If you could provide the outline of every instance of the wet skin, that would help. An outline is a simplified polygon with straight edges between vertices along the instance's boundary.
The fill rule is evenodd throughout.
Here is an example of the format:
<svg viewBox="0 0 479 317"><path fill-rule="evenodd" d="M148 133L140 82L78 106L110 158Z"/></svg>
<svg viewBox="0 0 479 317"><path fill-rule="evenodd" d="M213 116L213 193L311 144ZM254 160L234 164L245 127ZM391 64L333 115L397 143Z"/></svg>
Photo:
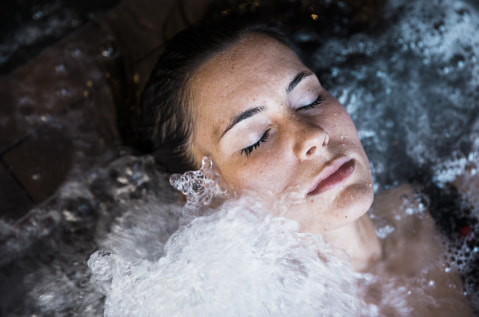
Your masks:
<svg viewBox="0 0 479 317"><path fill-rule="evenodd" d="M194 128L191 146L197 163L206 155L211 158L224 183L234 192L256 196L278 214L299 221L301 232L320 233L332 244L347 251L355 271L367 271L383 276L377 286L385 292L391 292L387 285L396 276L401 276L397 283L405 287L417 287L411 276L421 276L425 267L429 278L436 281L436 288L431 290L432 298L454 299L452 306L446 301L432 308L421 296L411 296L407 302L423 316L451 315L472 316L467 301L462 295L458 275L446 275L438 264L441 247L431 242L434 229L432 222L413 220L424 240L400 228L411 228L410 222L399 226L390 239L381 241L387 252L383 252L367 212L373 200L372 178L368 160L359 140L354 124L343 106L323 88L317 78L288 47L265 35L249 34L228 49L203 64L190 82L191 102L194 118ZM387 204L380 198L375 205L376 214L391 216L392 206L401 205L399 197L414 195L408 184L384 194ZM415 253L417 259L410 259L411 250ZM381 304L381 311L388 312ZM424 265L431 261L433 265Z"/></svg>
<svg viewBox="0 0 479 317"><path fill-rule="evenodd" d="M373 195L372 178L368 160L359 140L354 124L343 106L323 88L315 75L304 65L290 48L268 36L256 34L249 34L227 49L209 60L198 69L190 82L191 102L195 121L192 143L192 149L196 160L200 162L202 157L209 156L228 187L238 193L249 193L257 196L268 205L272 206L279 201L279 213L300 223L302 232L318 233L340 228L356 220L366 212L372 203Z"/></svg>

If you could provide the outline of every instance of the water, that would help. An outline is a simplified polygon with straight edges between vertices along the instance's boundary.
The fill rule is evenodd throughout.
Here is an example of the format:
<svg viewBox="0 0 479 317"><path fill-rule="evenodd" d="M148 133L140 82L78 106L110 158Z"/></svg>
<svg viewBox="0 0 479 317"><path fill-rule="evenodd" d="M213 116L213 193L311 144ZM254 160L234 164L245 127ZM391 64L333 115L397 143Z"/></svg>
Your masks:
<svg viewBox="0 0 479 317"><path fill-rule="evenodd" d="M211 316L228 315L232 316L301 315L326 314L330 312L329 305L333 304L336 308L335 315L344 316L361 310L362 304L358 297L355 274L347 261L332 255L333 251L318 237L297 234L297 223L261 213L261 207L252 201L230 201L210 215L197 218L173 234L164 247L164 255L155 261L147 261L137 258L133 261L128 261L114 253L106 256L99 252L90 257L89 264L96 276L104 277L103 271L109 272L108 281L102 285L106 290L105 316L144 316L165 315L170 316L207 315ZM330 281L325 287L324 280L339 271L343 273L341 277ZM323 256L318 258L318 251Z"/></svg>
<svg viewBox="0 0 479 317"><path fill-rule="evenodd" d="M4 75L8 73L29 60L51 44L59 40L74 30L80 27L106 10L112 7L120 1L116 0L88 1L65 1L61 0L47 1L43 0L37 1L20 1L4 0L1 5L0 40L0 74Z"/></svg>
<svg viewBox="0 0 479 317"><path fill-rule="evenodd" d="M78 173L60 189L54 200L31 211L30 216L16 224L0 222L1 259L0 290L0 314L16 316L49 315L78 316L187 315L334 315L341 316L359 314L372 316L396 313L403 316L414 314L410 298L421 298L423 305L433 307L444 299L433 292L441 281L426 274L400 280L393 276L354 273L342 252L331 248L320 237L297 233L297 223L285 219L274 218L256 201L245 198L235 198L211 208L212 197L208 191L203 193L201 217L191 213L191 204L184 207L168 180L169 176L158 172L151 158L125 155L100 168ZM409 180L420 170L429 170L432 184L446 189L448 182L460 176L469 202L478 206L477 163L479 152L479 78L478 73L479 39L474 35L479 27L479 7L471 1L391 2L384 9L385 19L389 21L384 31L361 32L345 38L336 35L314 48L315 69L326 88L344 104L353 117L373 167L377 192ZM479 253L477 224L457 228L458 239L446 241L446 257L433 262L447 271L457 270L467 275ZM380 239L391 239L401 232L399 223L421 223L425 208L432 208L436 199L423 194L404 198L404 203L392 210L393 220L381 218L372 212ZM214 192L218 192L213 174L205 170L188 175L207 183ZM479 285L466 281L466 291L479 308ZM479 217L478 207L465 213L461 207L453 211L459 216Z"/></svg>
<svg viewBox="0 0 479 317"><path fill-rule="evenodd" d="M411 2L391 1L386 4L385 19L399 22L385 27L386 32L375 31L373 35L361 33L351 37L329 40L315 52L319 77L334 96L347 107L355 122L375 172L376 180L383 185L394 185L408 180L411 175L410 165L423 166L450 158L452 152L467 154L473 148L477 151L478 129L477 121L478 111L478 70L479 39L473 35L478 27L477 6L468 1L455 1Z"/></svg>

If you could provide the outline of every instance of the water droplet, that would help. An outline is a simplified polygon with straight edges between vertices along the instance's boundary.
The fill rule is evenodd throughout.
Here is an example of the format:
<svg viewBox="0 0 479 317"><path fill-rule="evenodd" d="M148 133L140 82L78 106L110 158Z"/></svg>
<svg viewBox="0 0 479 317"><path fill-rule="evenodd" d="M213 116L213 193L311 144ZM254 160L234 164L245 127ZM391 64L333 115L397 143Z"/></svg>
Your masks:
<svg viewBox="0 0 479 317"><path fill-rule="evenodd" d="M58 73L64 72L65 71L65 67L64 64L60 64L55 66L55 71Z"/></svg>
<svg viewBox="0 0 479 317"><path fill-rule="evenodd" d="M121 176L116 179L118 183L123 184L128 184L128 179L122 176Z"/></svg>
<svg viewBox="0 0 479 317"><path fill-rule="evenodd" d="M63 213L62 211L64 217L66 221L73 222L78 221L78 219L73 212L70 211L65 209L64 211L63 209Z"/></svg>
<svg viewBox="0 0 479 317"><path fill-rule="evenodd" d="M32 16L32 18L36 21L41 19L44 15L43 11L39 11L35 12Z"/></svg>
<svg viewBox="0 0 479 317"><path fill-rule="evenodd" d="M106 58L110 57L114 54L115 50L111 47L110 47L103 49L101 53L103 57L107 57Z"/></svg>

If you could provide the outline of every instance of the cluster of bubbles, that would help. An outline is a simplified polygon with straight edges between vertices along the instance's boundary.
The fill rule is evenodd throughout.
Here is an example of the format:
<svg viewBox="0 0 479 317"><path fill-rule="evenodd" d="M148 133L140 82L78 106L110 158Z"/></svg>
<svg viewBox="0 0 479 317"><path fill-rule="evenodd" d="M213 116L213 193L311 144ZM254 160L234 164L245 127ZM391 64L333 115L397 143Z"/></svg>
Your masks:
<svg viewBox="0 0 479 317"><path fill-rule="evenodd" d="M337 254L318 236L299 234L297 223L284 219L272 217L259 204L249 200L233 200L226 203L209 215L195 218L187 225L183 226L171 236L165 246L157 245L165 253L154 261L138 257L131 260L118 255L118 249L108 253L100 251L90 256L89 265L106 294L105 316L153 316L157 315L178 316L194 315L213 316L241 316L250 315L261 316L320 315L341 316L374 310L359 299L358 278L347 261Z"/></svg>
<svg viewBox="0 0 479 317"><path fill-rule="evenodd" d="M211 204L214 199L220 199L226 195L226 193L220 186L220 178L214 170L212 161L208 157L204 157L202 161L202 167L196 171L191 171L181 174L173 174L170 178L170 184L185 196L186 200L186 204L185 209L197 215L202 206Z"/></svg>

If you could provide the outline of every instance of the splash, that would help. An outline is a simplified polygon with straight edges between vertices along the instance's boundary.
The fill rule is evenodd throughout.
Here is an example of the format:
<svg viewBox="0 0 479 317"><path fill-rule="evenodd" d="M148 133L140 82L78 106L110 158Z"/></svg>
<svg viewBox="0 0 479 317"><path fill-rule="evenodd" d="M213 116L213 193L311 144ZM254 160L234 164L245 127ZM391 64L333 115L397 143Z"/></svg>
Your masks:
<svg viewBox="0 0 479 317"><path fill-rule="evenodd" d="M423 257L420 271L415 275L391 274L382 267L401 263L395 255L390 254L391 260L373 265L369 274L355 273L345 252L326 243L320 235L299 233L299 224L291 219L273 216L281 213L267 208L250 195L238 198L225 200L220 206L200 205L208 211L192 216L188 205L179 208L173 205L149 206L143 205L132 214L128 213L118 219L113 230L102 243L105 248L92 254L88 262L97 286L106 295L104 316L183 316L187 315L256 316L313 316L375 316L390 315L405 316L437 309L446 301L464 305L460 294L447 293L447 298L437 296L436 287L457 287L454 283L444 286L441 275L433 273L440 260L428 248L409 248L408 252L425 252L436 257ZM402 202L387 215L372 213L380 238L393 246L398 241L406 241L419 232L429 241L438 239L430 220L425 224L427 203L422 195L402 196ZM195 187L188 197L195 202L212 202L217 184L211 177L218 177L203 168L174 178L181 181L182 188ZM157 234L167 229L150 224L167 212L169 208L177 208L176 214L183 217L180 227L169 238ZM401 258L406 251L395 248L393 253L398 253ZM208 161L206 169L211 172L211 165ZM209 199L195 199L196 195ZM138 248L151 253L138 252ZM136 225L132 229L127 223ZM123 221L132 217L130 222ZM204 184L209 188L200 188Z"/></svg>
<svg viewBox="0 0 479 317"><path fill-rule="evenodd" d="M105 316L182 316L189 315L254 316L321 315L338 316L364 314L374 311L374 305L367 305L360 296L359 275L354 272L346 255L324 242L320 236L298 233L299 224L291 220L275 217L260 203L251 197L224 200L223 204L212 206L213 202L227 193L218 185L219 177L214 171L211 161L205 157L201 169L170 177L170 183L187 197L187 203L181 208L166 204L155 206L143 205L117 219L112 231L101 244L104 248L91 255L88 263L98 287L106 295ZM167 241L157 235L164 230L152 224L165 222L156 220L168 212L168 208L176 208L174 214L181 215L180 227ZM155 254L147 256L146 250ZM132 229L127 223L135 224Z"/></svg>
<svg viewBox="0 0 479 317"><path fill-rule="evenodd" d="M179 205L176 193L169 188L166 175L157 172L151 158L128 157L115 160L102 169L78 168L75 178L68 181L54 200L30 212L30 218L19 224L0 222L2 276L0 313L16 315L98 316L102 314L104 297L106 302L105 312L110 315L142 312L160 316L159 302L165 311L180 308L174 313L207 311L218 313L229 299L235 305L224 314L249 315L272 312L294 315L347 314L358 310L367 315L381 315L383 305L389 302L406 316L413 313L406 300L411 297L424 298L424 303L434 302L427 293L435 284L423 277L407 280L408 286L398 284L398 280L354 275L347 264L318 237L298 235L295 222L270 217L253 201L234 200L218 208L210 208L218 189L209 172L193 173L184 180L186 196L190 196L188 205L202 205L207 211L204 217L193 216L172 236L180 224L179 218L192 210ZM442 0L433 3L422 1L388 1L385 8L386 31L373 34L357 33L347 38L333 37L322 40L322 46L314 42L315 69L330 92L346 105L355 122L373 168L378 187L387 187L404 181L419 168L433 162L435 182L440 186L465 175L465 183L473 189L465 198L479 207L477 188L469 172L476 173L479 147L478 92L478 7L470 1ZM476 223L474 228L461 227L459 244L451 246L449 256L454 257L453 263L444 270L469 270L467 259L477 258L479 249L474 246L471 232L479 232ZM367 293L355 283L385 286L379 305L367 305L355 295ZM378 235L386 240L399 231L393 224L383 221L378 228ZM82 143L80 156L87 157L89 131L84 131L73 140ZM408 203L409 212L396 214L399 218L419 217L423 212ZM65 90L59 81L59 94L50 96L52 101L77 92L75 87ZM91 285L85 259L97 249L89 262L98 284ZM27 119L45 122L58 122L57 118L30 115ZM68 72L68 65L58 65L56 72ZM478 284L470 284L469 293L477 292ZM22 118L21 105L15 117ZM216 281L208 289L206 280ZM329 307L332 303L338 307L334 312ZM326 255L318 259L316 250ZM471 211L477 220L477 208ZM309 275L318 285L309 283ZM78 58L79 50L70 53ZM264 283L254 283L253 278Z"/></svg>
<svg viewBox="0 0 479 317"><path fill-rule="evenodd" d="M272 217L260 204L249 199L240 199L227 202L212 214L196 218L188 225L181 228L166 243L164 256L155 261L128 261L115 254L100 252L93 254L89 261L89 266L106 291L105 316L248 316L308 316L319 315L334 316L369 315L374 309L361 300L357 274L353 272L351 265L318 236L297 233L298 224L290 220Z"/></svg>
<svg viewBox="0 0 479 317"><path fill-rule="evenodd" d="M219 184L219 175L213 170L213 162L207 157L202 158L202 165L200 169L195 171L189 171L183 174L173 174L170 178L170 184L176 189L186 196L187 203L186 204L185 209L193 212L203 206L211 204L213 200L225 196L226 191L222 189Z"/></svg>

